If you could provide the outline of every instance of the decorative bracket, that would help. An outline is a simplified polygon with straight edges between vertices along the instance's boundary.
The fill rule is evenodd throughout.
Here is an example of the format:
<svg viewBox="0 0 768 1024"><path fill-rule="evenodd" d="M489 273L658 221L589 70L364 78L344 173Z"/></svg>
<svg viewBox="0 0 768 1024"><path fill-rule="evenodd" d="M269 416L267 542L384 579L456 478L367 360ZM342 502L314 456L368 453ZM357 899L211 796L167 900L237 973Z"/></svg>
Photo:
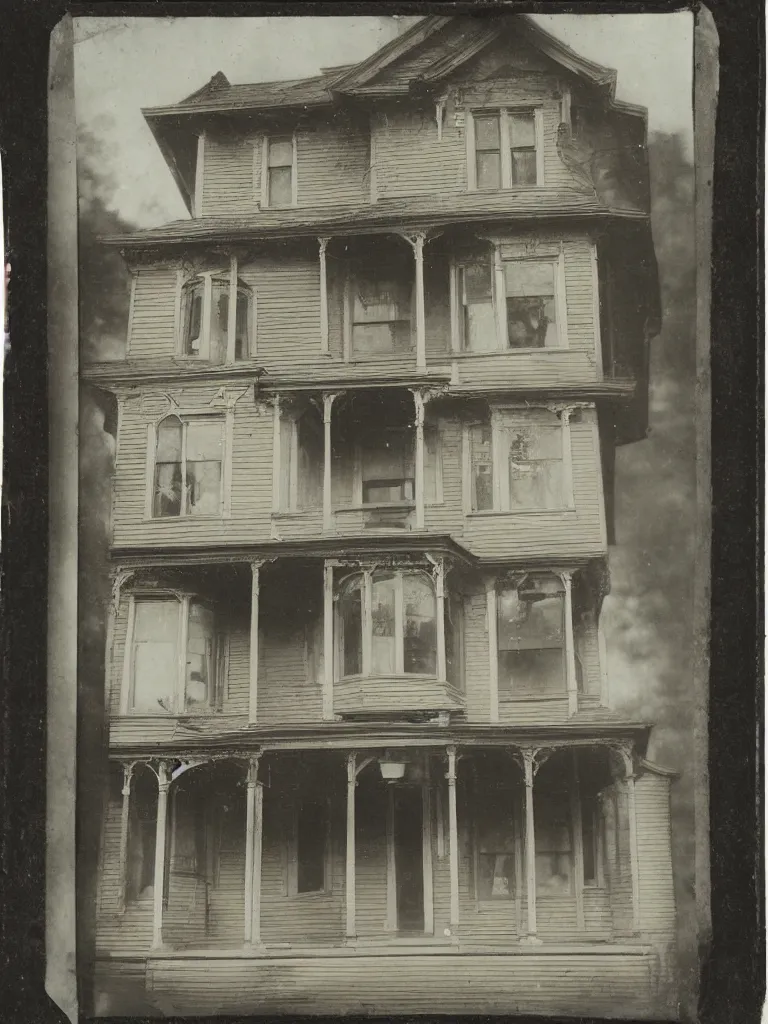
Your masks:
<svg viewBox="0 0 768 1024"><path fill-rule="evenodd" d="M122 587L131 579L135 576L135 570L125 570L117 568L112 575L111 596L111 609L116 616L118 612Z"/></svg>

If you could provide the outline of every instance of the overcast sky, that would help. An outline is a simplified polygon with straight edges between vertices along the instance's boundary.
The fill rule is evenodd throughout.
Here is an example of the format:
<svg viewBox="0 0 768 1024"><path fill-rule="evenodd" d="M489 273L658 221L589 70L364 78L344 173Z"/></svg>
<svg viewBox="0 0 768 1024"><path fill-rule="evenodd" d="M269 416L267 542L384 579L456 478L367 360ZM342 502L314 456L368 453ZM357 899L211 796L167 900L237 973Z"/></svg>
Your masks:
<svg viewBox="0 0 768 1024"><path fill-rule="evenodd" d="M219 69L234 83L296 78L317 74L322 67L360 61L399 33L395 17L224 18L75 18L75 68L77 121L105 143L106 170L115 181L114 207L128 220L146 227L187 215L173 180L140 112L141 107L175 103L201 86ZM692 132L693 15L689 12L669 14L571 15L535 15L535 21L585 56L618 71L617 97L649 108L649 129L682 133L690 152Z"/></svg>

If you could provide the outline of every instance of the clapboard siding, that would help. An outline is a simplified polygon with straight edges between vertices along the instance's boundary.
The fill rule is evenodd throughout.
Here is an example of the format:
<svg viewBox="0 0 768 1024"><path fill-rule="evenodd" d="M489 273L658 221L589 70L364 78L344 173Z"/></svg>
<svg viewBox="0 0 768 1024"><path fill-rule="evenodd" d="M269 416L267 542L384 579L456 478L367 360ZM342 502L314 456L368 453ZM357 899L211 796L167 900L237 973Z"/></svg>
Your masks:
<svg viewBox="0 0 768 1024"><path fill-rule="evenodd" d="M175 328L177 270L166 267L147 267L136 271L127 353L131 360L141 361L147 359L172 359L176 352Z"/></svg>
<svg viewBox="0 0 768 1024"><path fill-rule="evenodd" d="M490 671L486 596L484 592L473 594L464 600L464 630L466 713L468 721L490 721Z"/></svg>
<svg viewBox="0 0 768 1024"><path fill-rule="evenodd" d="M444 119L442 139L438 141L434 106L419 110L396 108L374 115L372 122L373 151L375 155L376 192L378 199L402 198L406 196L465 191L467 183L464 133L456 125L455 119Z"/></svg>
<svg viewBox="0 0 768 1024"><path fill-rule="evenodd" d="M307 1013L332 1015L352 1013L424 1014L547 1012L574 1015L606 1014L620 1006L622 1014L652 1016L650 978L655 956L647 952L609 954L597 951L575 955L547 954L542 951L493 955L470 954L377 956L353 954L338 957L247 959L221 959L212 964L205 959L153 958L147 964L147 989L151 1000L158 1006L172 1007L177 1014Z"/></svg>
<svg viewBox="0 0 768 1024"><path fill-rule="evenodd" d="M638 847L638 865L640 896L640 924L643 932L663 933L669 939L673 938L675 926L675 900L671 850L671 828L668 778L648 773L640 776L635 782Z"/></svg>
<svg viewBox="0 0 768 1024"><path fill-rule="evenodd" d="M258 193L255 178L255 158L260 152L260 139L249 137L218 137L207 133L205 140L203 171L202 216L230 215L253 213L257 210Z"/></svg>
<svg viewBox="0 0 768 1024"><path fill-rule="evenodd" d="M370 200L369 172L370 132L328 124L317 124L313 131L298 131L297 136L297 168L298 202L300 206L317 207L363 203Z"/></svg>

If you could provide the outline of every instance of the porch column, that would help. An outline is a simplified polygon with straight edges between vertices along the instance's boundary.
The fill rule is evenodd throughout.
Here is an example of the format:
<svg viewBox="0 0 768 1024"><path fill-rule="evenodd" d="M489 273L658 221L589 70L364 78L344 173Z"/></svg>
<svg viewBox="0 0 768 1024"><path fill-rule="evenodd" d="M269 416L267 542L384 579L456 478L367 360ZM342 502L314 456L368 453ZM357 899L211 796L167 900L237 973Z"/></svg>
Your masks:
<svg viewBox="0 0 768 1024"><path fill-rule="evenodd" d="M320 349L322 354L329 354L329 332L328 309L326 250L330 237L319 237L319 261L320 283Z"/></svg>
<svg viewBox="0 0 768 1024"><path fill-rule="evenodd" d="M523 941L537 944L541 942L537 935L536 900L535 847L535 830L533 796L533 787L535 771L535 749L522 749L522 755L525 789L525 856L527 907L527 934Z"/></svg>
<svg viewBox="0 0 768 1024"><path fill-rule="evenodd" d="M450 930L454 937L457 933L459 922L459 864L456 786L457 772L456 774L457 758L456 747L451 746L447 748L448 764L448 770L446 776L448 783L449 820L449 858L450 880Z"/></svg>
<svg viewBox="0 0 768 1024"><path fill-rule="evenodd" d="M445 680L447 671L446 664L445 621L445 560L441 558L436 561L435 570L436 607L437 655L437 675L440 680Z"/></svg>
<svg viewBox="0 0 768 1024"><path fill-rule="evenodd" d="M423 264L423 248L426 237L426 232L415 232L414 234L404 236L411 245L414 253L415 263L416 319L416 361L418 370L426 370L426 342L425 319L424 275Z"/></svg>
<svg viewBox="0 0 768 1024"><path fill-rule="evenodd" d="M578 697L573 620L572 581L572 572L565 571L560 574L565 590L564 612L565 622L566 681L568 701L568 710L569 716L576 714L578 707Z"/></svg>
<svg viewBox="0 0 768 1024"><path fill-rule="evenodd" d="M498 659L497 592L495 578L491 577L486 580L486 605L487 627L489 659L489 716L491 723L497 723L499 719L498 674Z"/></svg>
<svg viewBox="0 0 768 1024"><path fill-rule="evenodd" d="M427 754L424 759L425 770L422 786L422 824L423 852L424 926L425 934L434 934L434 903L433 880L432 842L431 785L430 774L429 755Z"/></svg>
<svg viewBox="0 0 768 1024"><path fill-rule="evenodd" d="M571 752L572 768L570 802L571 825L573 834L574 864L574 884L576 904L576 916L577 930L585 931L584 895L584 859L582 817L581 790L578 757L578 751L575 747Z"/></svg>
<svg viewBox="0 0 768 1024"><path fill-rule="evenodd" d="M338 397L338 393L323 393L324 454L323 501L323 531L327 533L332 531L333 526L332 499L332 446L331 423L333 401Z"/></svg>
<svg viewBox="0 0 768 1024"><path fill-rule="evenodd" d="M134 769L134 762L123 764L123 778L120 835L118 878L118 906L119 912L123 911L125 907L127 876L127 852L129 825L131 782Z"/></svg>
<svg viewBox="0 0 768 1024"><path fill-rule="evenodd" d="M333 685L334 669L333 646L334 637L333 606L333 564L326 560L324 564L323 607L323 688L322 697L323 719L328 720L333 720Z"/></svg>
<svg viewBox="0 0 768 1024"><path fill-rule="evenodd" d="M237 257L233 254L230 258L230 268L227 337L226 359L227 363L234 363L236 354L236 335L238 284L238 264Z"/></svg>
<svg viewBox="0 0 768 1024"><path fill-rule="evenodd" d="M425 523L425 510L424 489L425 467L424 430L425 401L422 391L418 389L412 389L415 406L415 449L414 454L416 517L416 530L423 530Z"/></svg>
<svg viewBox="0 0 768 1024"><path fill-rule="evenodd" d="M252 579L251 584L251 608L250 631L249 668L249 726L257 723L258 693L259 641L259 606L260 584L260 569L263 563L260 559L251 562Z"/></svg>
<svg viewBox="0 0 768 1024"><path fill-rule="evenodd" d="M357 775L356 758L356 752L348 754L347 763L347 803L346 826L346 871L345 875L346 897L346 922L345 933L347 939L354 939L356 935L356 872L355 829L355 795Z"/></svg>
<svg viewBox="0 0 768 1024"><path fill-rule="evenodd" d="M246 801L245 897L244 902L244 940L246 947L260 946L261 941L260 930L261 880L263 818L263 784L258 781L258 773L259 757L249 759L247 780Z"/></svg>
<svg viewBox="0 0 768 1024"><path fill-rule="evenodd" d="M638 933L640 926L640 903L639 880L638 843L637 829L634 761L631 747L627 745L620 748L620 752L625 772L625 783L627 795L627 808L629 832L630 861L632 894L632 912L633 932Z"/></svg>
<svg viewBox="0 0 768 1024"><path fill-rule="evenodd" d="M280 395L276 393L273 397L273 440L272 511L273 515L271 535L273 539L278 539L277 523L274 517L281 509L281 422Z"/></svg>
<svg viewBox="0 0 768 1024"><path fill-rule="evenodd" d="M156 773L158 781L158 793L156 827L154 872L153 883L153 936L152 949L161 949L163 942L163 912L165 881L167 818L167 808L170 780L166 763L161 761L158 766Z"/></svg>

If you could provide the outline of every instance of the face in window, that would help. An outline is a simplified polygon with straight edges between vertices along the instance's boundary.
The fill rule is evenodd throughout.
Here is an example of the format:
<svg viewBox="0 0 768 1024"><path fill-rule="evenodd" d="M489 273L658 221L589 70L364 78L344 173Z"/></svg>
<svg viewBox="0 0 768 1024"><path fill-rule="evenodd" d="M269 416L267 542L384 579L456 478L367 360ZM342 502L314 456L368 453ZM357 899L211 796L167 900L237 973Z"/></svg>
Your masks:
<svg viewBox="0 0 768 1024"><path fill-rule="evenodd" d="M541 262L510 261L504 264L505 273L507 325L508 344L510 348L533 348L556 347L558 343L555 300L554 275L554 264Z"/></svg>

